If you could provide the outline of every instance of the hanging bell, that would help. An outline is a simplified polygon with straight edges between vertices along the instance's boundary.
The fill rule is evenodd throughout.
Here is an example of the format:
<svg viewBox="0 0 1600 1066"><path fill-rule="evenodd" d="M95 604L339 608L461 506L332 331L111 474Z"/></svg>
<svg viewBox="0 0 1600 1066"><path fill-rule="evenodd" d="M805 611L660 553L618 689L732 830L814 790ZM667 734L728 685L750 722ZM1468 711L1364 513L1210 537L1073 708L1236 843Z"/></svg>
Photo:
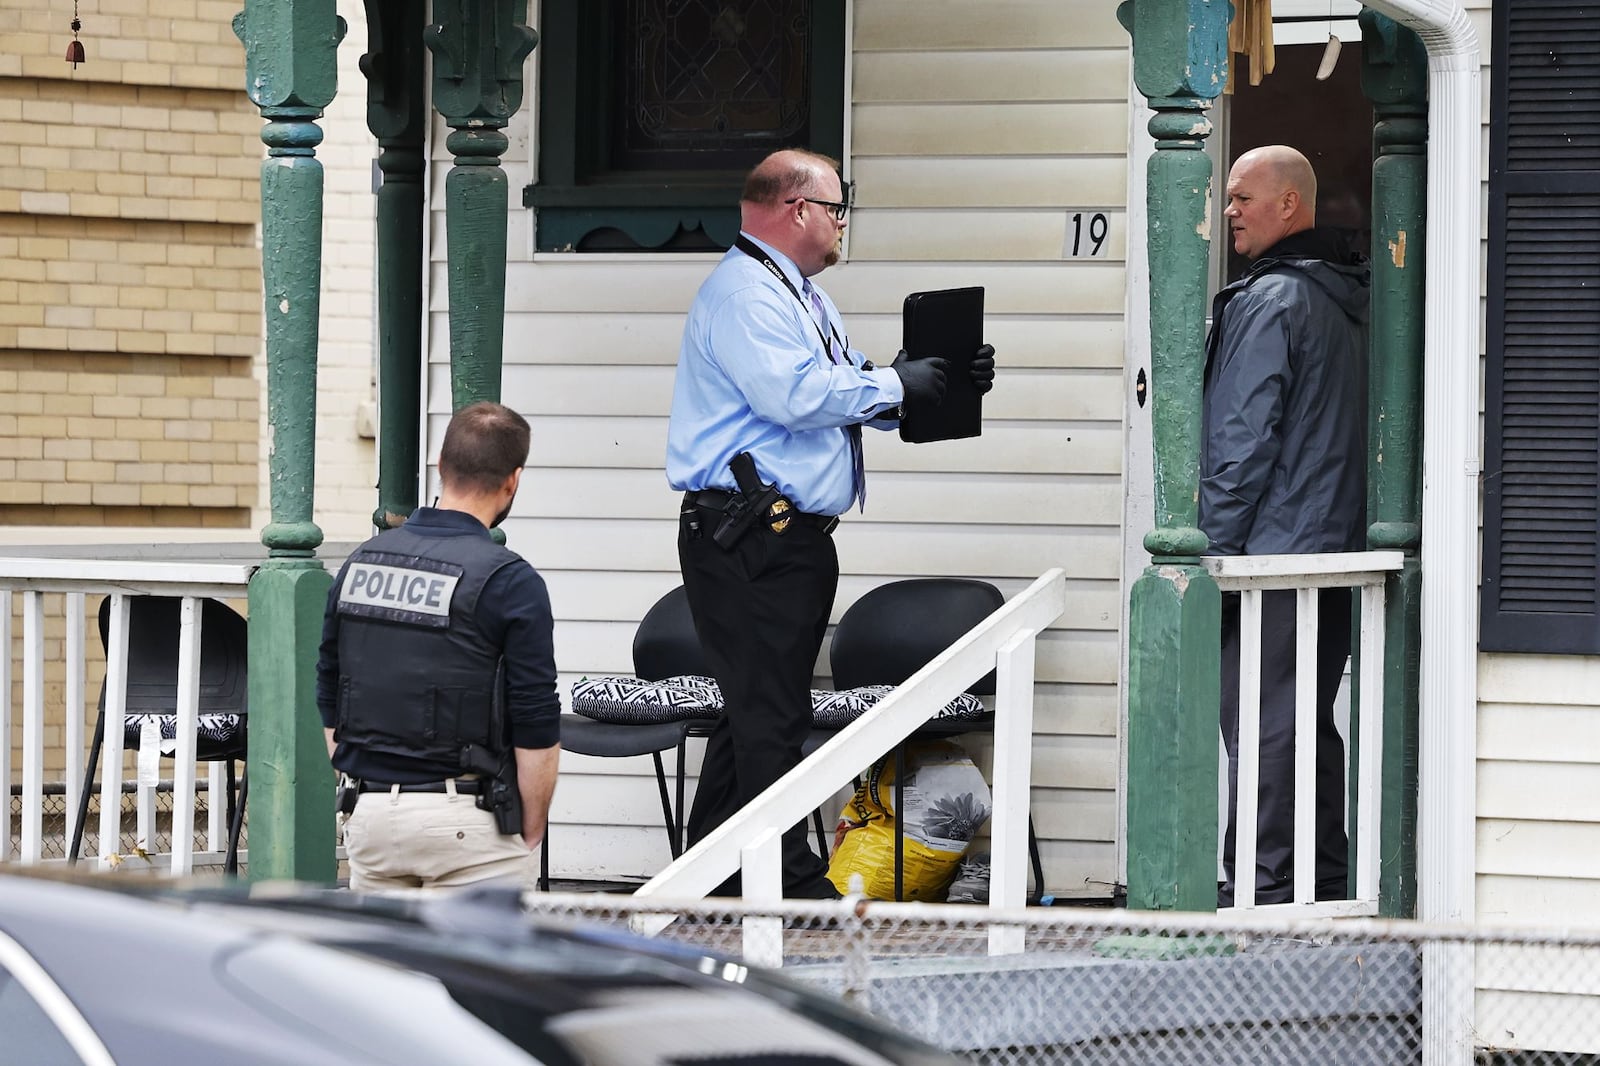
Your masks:
<svg viewBox="0 0 1600 1066"><path fill-rule="evenodd" d="M82 27L82 20L78 17L75 4L74 15L69 25L75 37L68 45L64 61L71 63L75 71L77 65L86 61L84 46L76 36Z"/></svg>

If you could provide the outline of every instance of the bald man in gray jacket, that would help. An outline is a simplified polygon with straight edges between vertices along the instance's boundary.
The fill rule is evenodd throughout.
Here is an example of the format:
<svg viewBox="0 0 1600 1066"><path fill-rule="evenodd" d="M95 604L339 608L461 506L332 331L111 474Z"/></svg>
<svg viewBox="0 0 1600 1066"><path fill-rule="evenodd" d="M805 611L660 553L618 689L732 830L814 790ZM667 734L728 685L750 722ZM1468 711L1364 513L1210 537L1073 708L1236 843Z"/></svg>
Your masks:
<svg viewBox="0 0 1600 1066"><path fill-rule="evenodd" d="M1316 178L1306 157L1284 145L1245 152L1229 172L1226 215L1235 250L1253 260L1242 278L1221 290L1214 301L1205 377L1199 520L1215 555L1339 552L1365 548L1367 341L1370 274L1364 257L1351 254L1336 234L1315 228ZM1295 593L1286 590L1263 596L1260 787L1255 901L1274 904L1293 900ZM1317 678L1316 898L1341 900L1349 895L1343 745L1331 709L1350 650L1351 595L1348 589L1325 589L1319 595ZM1222 635L1222 727L1229 758L1229 809L1219 907L1233 904L1238 769L1239 607L1237 595L1224 599Z"/></svg>

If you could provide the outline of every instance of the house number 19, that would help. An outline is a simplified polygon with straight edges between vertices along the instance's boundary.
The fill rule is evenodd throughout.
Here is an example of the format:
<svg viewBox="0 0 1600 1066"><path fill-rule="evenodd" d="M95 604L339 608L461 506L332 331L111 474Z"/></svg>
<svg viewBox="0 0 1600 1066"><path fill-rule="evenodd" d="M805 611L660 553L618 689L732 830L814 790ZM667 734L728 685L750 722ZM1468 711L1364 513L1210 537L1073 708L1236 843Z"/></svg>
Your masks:
<svg viewBox="0 0 1600 1066"><path fill-rule="evenodd" d="M1073 257L1098 256L1104 252L1109 229L1108 215L1098 212L1088 215L1087 227L1085 224L1085 213L1073 213L1069 255Z"/></svg>

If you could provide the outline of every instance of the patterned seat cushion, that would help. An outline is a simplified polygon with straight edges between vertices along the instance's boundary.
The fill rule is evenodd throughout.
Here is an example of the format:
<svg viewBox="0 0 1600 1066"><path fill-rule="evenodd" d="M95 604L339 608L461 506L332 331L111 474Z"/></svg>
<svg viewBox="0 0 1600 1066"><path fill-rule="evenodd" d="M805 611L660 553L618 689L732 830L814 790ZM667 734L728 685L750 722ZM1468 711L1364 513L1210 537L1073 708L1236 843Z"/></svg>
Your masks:
<svg viewBox="0 0 1600 1066"><path fill-rule="evenodd" d="M812 690L813 724L816 728L837 729L850 723L893 691L895 687L879 685L836 691ZM968 720L980 718L986 713L980 698L968 693L962 693L940 710L934 717L934 721Z"/></svg>
<svg viewBox="0 0 1600 1066"><path fill-rule="evenodd" d="M645 681L635 677L607 676L579 679L572 687L572 709L574 713L599 721L633 724L643 724L717 718L723 713L723 701L716 681L708 677L693 675L679 675L656 681Z"/></svg>
<svg viewBox="0 0 1600 1066"><path fill-rule="evenodd" d="M233 747L240 738L243 722L243 715L228 713L202 713L197 716L197 745L203 751ZM143 726L146 721L153 721L159 725L162 752L169 754L174 750L177 731L177 716L173 714L129 714L125 720L124 747L137 748L140 744Z"/></svg>

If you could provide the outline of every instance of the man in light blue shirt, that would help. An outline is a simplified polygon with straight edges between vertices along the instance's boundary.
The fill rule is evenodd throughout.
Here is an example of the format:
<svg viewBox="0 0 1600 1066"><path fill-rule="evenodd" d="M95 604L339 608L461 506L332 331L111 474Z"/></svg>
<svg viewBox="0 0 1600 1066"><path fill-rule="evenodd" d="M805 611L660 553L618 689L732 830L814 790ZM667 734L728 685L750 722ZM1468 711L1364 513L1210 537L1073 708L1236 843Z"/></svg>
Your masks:
<svg viewBox="0 0 1600 1066"><path fill-rule="evenodd" d="M942 358L911 360L902 352L890 367L877 367L850 346L836 307L811 278L838 261L849 208L835 160L809 152L788 149L769 156L751 171L741 197L741 236L699 290L688 316L676 372L665 468L672 488L683 492L678 555L695 628L723 692L727 712L711 734L687 827L690 844L701 839L798 763L811 723L810 681L837 589L838 559L831 535L840 514L866 502L861 427L895 428L905 410L942 401L948 365ZM792 899L838 896L822 862L807 846L803 824L784 833L783 892ZM973 383L981 394L993 386L993 349L985 344L971 363ZM721 890L737 892L737 877Z"/></svg>

